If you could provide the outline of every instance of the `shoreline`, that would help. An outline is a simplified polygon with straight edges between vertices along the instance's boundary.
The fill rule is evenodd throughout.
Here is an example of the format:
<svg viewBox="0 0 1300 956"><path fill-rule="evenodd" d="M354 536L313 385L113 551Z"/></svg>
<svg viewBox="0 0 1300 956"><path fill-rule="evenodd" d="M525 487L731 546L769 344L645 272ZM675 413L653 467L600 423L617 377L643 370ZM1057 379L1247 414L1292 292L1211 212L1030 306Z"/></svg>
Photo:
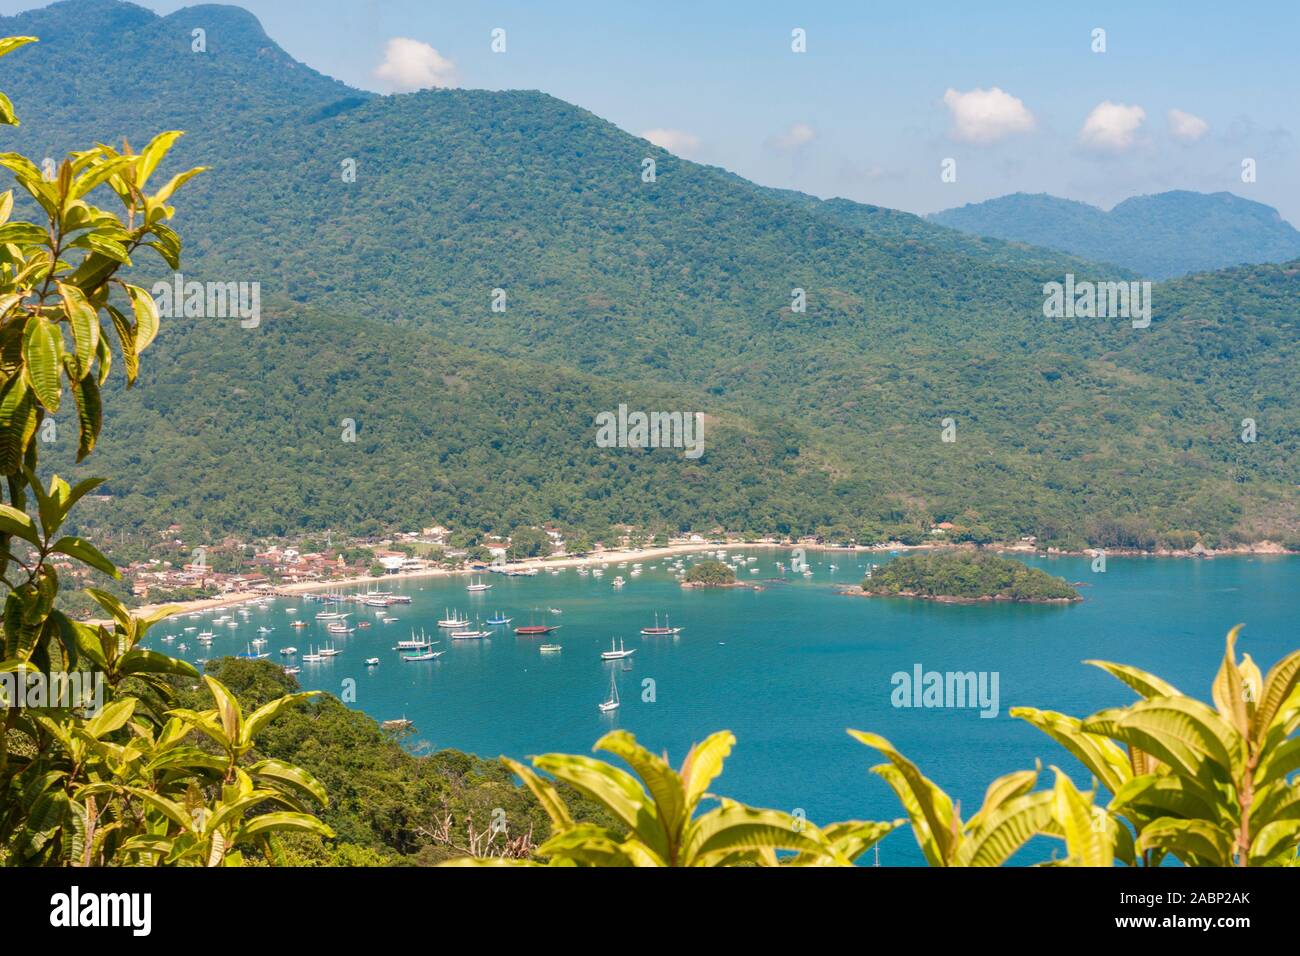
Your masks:
<svg viewBox="0 0 1300 956"><path fill-rule="evenodd" d="M929 550L977 550L971 544L930 542L910 546L893 543L846 546L767 542L683 542L656 547L595 552L584 556L567 556L555 558L531 558L509 564L511 570L520 571L589 566L628 561L647 561L704 551L758 549L821 551L839 553L880 553ZM370 586L387 581L401 581L480 574L482 569L459 568L455 569L432 568L418 571L400 572L377 577L362 575L324 581L298 582L274 586L271 593L260 591L236 592L171 604L175 609L165 620L192 613L235 605L262 597L320 593L348 587ZM1265 541L1267 547L1247 546L1206 552L1105 550L1107 557L1211 558L1223 556L1292 554L1279 545ZM1050 549L1045 551L1029 545L988 545L983 549L993 553L1031 555L1045 557L1096 557L1102 549L1073 552ZM144 615L170 605L153 603L131 609L133 614Z"/></svg>

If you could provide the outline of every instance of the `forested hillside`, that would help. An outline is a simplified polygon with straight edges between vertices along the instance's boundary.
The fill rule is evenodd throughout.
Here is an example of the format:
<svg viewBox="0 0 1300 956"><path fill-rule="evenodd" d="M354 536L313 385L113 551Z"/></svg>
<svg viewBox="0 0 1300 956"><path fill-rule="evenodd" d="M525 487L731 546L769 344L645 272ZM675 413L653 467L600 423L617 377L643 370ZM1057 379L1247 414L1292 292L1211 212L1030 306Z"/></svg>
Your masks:
<svg viewBox="0 0 1300 956"><path fill-rule="evenodd" d="M96 524L148 528L178 520L209 534L373 529L437 521L497 528L547 521L592 528L622 521L667 527L807 533L827 529L868 537L951 518L1006 539L1032 533L1050 543L1146 546L1202 538L1209 544L1297 535L1296 354L1298 266L1247 267L1156 285L1151 327L1136 330L1127 319L1044 319L1043 284L1073 270L1079 279L1121 280L1133 273L1011 243L971 238L900 212L759 188L727 172L678 159L579 108L537 92L433 91L381 98L352 90L291 61L242 10L199 7L163 18L108 0L77 0L4 21L4 31L58 37L14 53L0 77L26 121L10 140L27 149L88 144L108 129L188 129L174 162L212 167L189 185L178 225L189 238L182 265L187 278L261 283L262 323L251 330L228 318L167 318L141 389L106 400L113 420L95 462L115 497L92 514ZM593 418L617 407L706 413L705 455L595 447ZM150 92L102 110L96 89L64 87L55 77L96 74ZM164 51L176 83L162 89L138 75L141 50ZM206 24L208 53L191 53L191 27ZM1246 417L1258 422L1258 442L1239 441ZM342 441L343 418L357 423L357 442ZM642 181L644 158L655 159L654 182ZM792 308L796 288L806 292L806 312Z"/></svg>

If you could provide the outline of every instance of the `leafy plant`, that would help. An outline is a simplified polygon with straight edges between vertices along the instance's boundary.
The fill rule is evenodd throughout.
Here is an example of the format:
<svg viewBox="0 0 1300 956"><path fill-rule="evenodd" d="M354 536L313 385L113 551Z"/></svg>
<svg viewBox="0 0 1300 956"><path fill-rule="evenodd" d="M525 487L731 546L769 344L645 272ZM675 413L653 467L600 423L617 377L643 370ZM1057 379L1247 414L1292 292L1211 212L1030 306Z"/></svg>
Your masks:
<svg viewBox="0 0 1300 956"><path fill-rule="evenodd" d="M884 755L888 761L872 768L894 791L908 815L917 842L929 865L937 867L1003 866L1030 839L1041 834L1064 839L1068 855L1064 861L1052 861L1058 865L1110 866L1116 855L1132 859L1132 836L1093 804L1093 792L1080 793L1067 776L1057 770L1053 789L1034 791L1039 775L1038 769L1013 772L991 782L979 811L963 822L958 805L886 739L878 735L852 730L849 735Z"/></svg>
<svg viewBox="0 0 1300 956"><path fill-rule="evenodd" d="M60 587L55 562L67 558L117 579L118 570L92 543L74 535L59 535L75 504L102 481L91 478L72 486L55 474L47 486L39 479L36 432L70 393L78 425L78 461L93 452L103 424L100 388L107 380L115 354L104 321L112 328L128 388L137 382L141 356L159 332L159 312L147 291L118 277L140 251L149 248L178 270L182 240L169 226L172 195L203 168L177 173L151 194L145 188L181 132L155 136L141 152L101 145L68 155L49 178L28 158L9 151L0 160L43 214L41 223L10 219L15 207L12 190L0 195L0 466L8 501L0 504L0 583L6 591L3 610L5 713L0 738L0 841L7 863L22 865L90 865L148 863L221 865L243 862L241 847L255 847L273 861L279 858L273 834L293 830L329 835L328 828L308 812L309 803L325 803L325 792L309 774L275 760L251 760L256 735L277 713L305 695L282 696L244 719L233 696L215 679L204 678L216 705L212 711L166 710L173 695L167 676L200 676L189 664L137 646L151 626L171 611L167 607L145 617L134 616L111 594L93 587L86 591L109 616L109 623L77 622L54 606ZM117 215L91 203L102 186L117 197L124 210ZM22 36L0 39L0 57L35 40ZM18 125L10 101L0 93L0 124ZM33 687L60 689L50 696L28 697ZM195 734L205 736L217 752L193 744Z"/></svg>
<svg viewBox="0 0 1300 956"><path fill-rule="evenodd" d="M614 731L601 738L593 748L617 756L631 766L635 776L603 760L580 755L548 754L532 758L533 766L564 782L603 807L623 824L621 828L576 822L552 782L510 758L501 758L523 781L546 810L552 822L551 836L535 852L551 866L623 866L848 865L902 822L847 821L822 828L777 810L758 809L708 793L736 740L729 731L718 732L692 747L678 771L643 747L627 731ZM498 857L460 859L455 864L504 865L534 863ZM700 814L700 803L709 798L721 804Z"/></svg>
<svg viewBox="0 0 1300 956"><path fill-rule="evenodd" d="M1227 634L1225 656L1212 687L1213 707L1184 694L1165 681L1136 667L1089 660L1136 691L1143 699L1127 707L1107 709L1082 720L1031 708L1013 708L1010 713L1038 727L1073 753L1112 794L1109 813L1129 821L1137 835L1136 848L1147 864L1156 865L1168 854L1189 865L1222 866L1296 865L1300 834L1300 783L1292 778L1300 763L1300 650L1287 655L1264 675L1247 654L1238 662L1234 652L1240 624Z"/></svg>

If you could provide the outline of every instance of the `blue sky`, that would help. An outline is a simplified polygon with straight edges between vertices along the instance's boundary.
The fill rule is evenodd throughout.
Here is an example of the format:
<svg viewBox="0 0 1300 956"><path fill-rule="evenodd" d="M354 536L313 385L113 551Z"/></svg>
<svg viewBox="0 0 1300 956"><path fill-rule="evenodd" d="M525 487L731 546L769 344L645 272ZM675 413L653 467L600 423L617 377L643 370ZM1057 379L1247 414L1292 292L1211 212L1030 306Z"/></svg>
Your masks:
<svg viewBox="0 0 1300 956"><path fill-rule="evenodd" d="M1044 2L699 2L441 2L426 0L244 0L272 37L293 56L352 85L381 91L433 81L477 88L536 88L577 104L636 134L648 133L683 156L725 167L758 182L924 213L1017 191L1047 192L1108 207L1130 195L1174 189L1225 190L1275 206L1295 225L1300 219L1300 1L1266 0L1242 6L1218 2L1061 4ZM165 14L190 5L172 0L143 0L142 5ZM807 53L791 52L791 29L806 30ZM506 53L491 52L491 30L506 30ZM956 159L956 182L942 182L941 163ZM1242 183L1241 164L1255 159L1257 181ZM1105 29L1106 52L1093 52L1093 29ZM7 14L42 4L0 0ZM389 48L395 37L416 42Z"/></svg>

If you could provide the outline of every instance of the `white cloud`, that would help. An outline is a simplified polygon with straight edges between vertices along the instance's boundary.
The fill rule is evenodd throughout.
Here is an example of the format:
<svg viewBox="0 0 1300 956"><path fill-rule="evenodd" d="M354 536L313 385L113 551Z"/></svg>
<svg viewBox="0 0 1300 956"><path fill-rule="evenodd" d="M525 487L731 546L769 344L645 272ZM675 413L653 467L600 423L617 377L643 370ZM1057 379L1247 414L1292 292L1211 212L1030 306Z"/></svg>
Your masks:
<svg viewBox="0 0 1300 956"><path fill-rule="evenodd" d="M950 112L953 123L950 133L954 139L975 143L991 143L1016 133L1026 132L1035 128L1035 118L1020 99L994 87L988 90L976 89L963 93L950 88L945 93L943 100Z"/></svg>
<svg viewBox="0 0 1300 956"><path fill-rule="evenodd" d="M812 142L816 137L816 132L809 124L799 122L792 125L785 131L771 140L771 144L779 149L789 151L796 150Z"/></svg>
<svg viewBox="0 0 1300 956"><path fill-rule="evenodd" d="M1199 117L1175 108L1169 110L1167 115L1171 133L1175 138L1187 143L1196 142L1208 131L1209 126L1206 121Z"/></svg>
<svg viewBox="0 0 1300 956"><path fill-rule="evenodd" d="M383 61L374 71L374 76L394 92L407 92L434 87L451 87L457 85L455 64L427 43L404 37L395 37L388 40Z"/></svg>
<svg viewBox="0 0 1300 956"><path fill-rule="evenodd" d="M1135 134L1146 118L1145 110L1141 107L1104 101L1093 109L1086 118L1079 135L1080 141L1086 147L1100 151L1119 152L1130 149L1135 143Z"/></svg>
<svg viewBox="0 0 1300 956"><path fill-rule="evenodd" d="M655 145L680 156L689 156L699 149L700 142L697 136L681 130L662 128L657 128L641 132L641 136Z"/></svg>

